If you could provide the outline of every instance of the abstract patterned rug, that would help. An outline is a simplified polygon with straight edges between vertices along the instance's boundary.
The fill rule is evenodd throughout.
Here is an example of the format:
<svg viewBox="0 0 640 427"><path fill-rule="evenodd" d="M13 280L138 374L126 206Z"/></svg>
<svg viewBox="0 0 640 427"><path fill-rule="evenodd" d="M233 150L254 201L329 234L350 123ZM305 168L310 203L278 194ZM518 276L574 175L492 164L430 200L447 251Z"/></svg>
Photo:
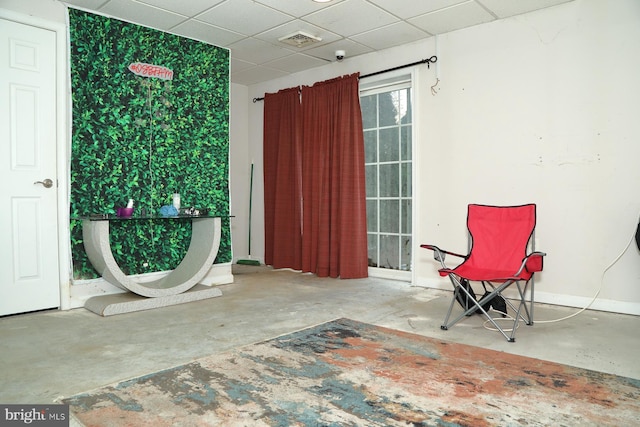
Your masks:
<svg viewBox="0 0 640 427"><path fill-rule="evenodd" d="M539 360L430 338L344 319L340 319L225 353L212 355L184 365L154 373L65 399L76 419L88 426L432 426L625 426L640 425L640 381Z"/></svg>

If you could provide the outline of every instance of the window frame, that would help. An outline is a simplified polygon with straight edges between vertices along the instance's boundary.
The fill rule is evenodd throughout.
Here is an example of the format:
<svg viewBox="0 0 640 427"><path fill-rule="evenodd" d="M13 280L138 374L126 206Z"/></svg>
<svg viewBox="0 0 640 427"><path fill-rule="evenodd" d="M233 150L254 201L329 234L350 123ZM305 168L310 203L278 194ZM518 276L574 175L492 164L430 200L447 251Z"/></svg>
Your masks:
<svg viewBox="0 0 640 427"><path fill-rule="evenodd" d="M402 233L402 229L398 234L399 237L409 234L411 238L410 260L411 266L410 270L399 270L387 268L375 267L369 267L368 272L370 277L384 278L409 282L412 282L415 268L415 247L416 175L415 159L416 149L416 119L417 115L416 90L414 71L408 71L404 69L369 78L360 82L359 94L360 98L365 96L388 92L401 89L410 89L411 93L411 109L412 113L411 122L411 159L409 163L411 166L411 192L409 198L411 201L411 233ZM407 199L400 194L397 199L400 203ZM402 157L400 154L398 165L402 165Z"/></svg>

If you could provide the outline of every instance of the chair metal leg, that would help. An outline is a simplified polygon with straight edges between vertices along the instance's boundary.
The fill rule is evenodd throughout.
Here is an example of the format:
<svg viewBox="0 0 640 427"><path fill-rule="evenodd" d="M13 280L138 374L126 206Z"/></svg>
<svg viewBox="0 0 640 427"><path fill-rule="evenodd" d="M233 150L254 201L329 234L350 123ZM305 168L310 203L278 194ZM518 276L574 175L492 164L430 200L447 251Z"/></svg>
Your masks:
<svg viewBox="0 0 640 427"><path fill-rule="evenodd" d="M531 324L531 309L527 307L525 297L528 286L528 282L524 284L524 288L517 280L515 284L520 297L518 308L506 298L505 303L516 313L510 335L496 322L482 306L484 304L496 296L501 294L502 291L513 284L514 282L506 282L496 287L492 283L487 282L492 288L491 292L479 301L475 301L467 290L462 285L460 281L450 275L450 279L454 287L454 294L447 313L445 317L444 322L441 326L441 330L447 330L454 325L467 316L479 311L495 328L499 332L503 335L508 342L515 342L515 333L518 323L522 319L526 324ZM449 322L457 297L461 293L465 295L474 303L472 307L462 313Z"/></svg>
<svg viewBox="0 0 640 427"><path fill-rule="evenodd" d="M458 287L454 285L454 294L452 299L444 321L442 325L441 324L441 329L446 330L448 329L447 323L449 318L451 314L457 298L459 292L459 288Z"/></svg>
<svg viewBox="0 0 640 427"><path fill-rule="evenodd" d="M529 325L533 325L534 321L534 276L532 276L530 280L530 321Z"/></svg>
<svg viewBox="0 0 640 427"><path fill-rule="evenodd" d="M533 318L532 314L533 306L533 299L531 299L529 303L529 307L527 307L526 295L528 287L528 283L525 283L523 287L521 287L519 282L517 282L516 285L520 297L520 301L517 311L517 319L521 318L528 325L533 325ZM521 314L522 308L524 308L524 315Z"/></svg>
<svg viewBox="0 0 640 427"><path fill-rule="evenodd" d="M533 325L533 279L523 284L519 281L504 282L499 286L494 286L491 282L487 282L492 288L490 293L478 301L474 299L469 291L463 286L460 280L452 275L448 275L454 287L454 293L448 310L441 328L443 330L447 330L464 318L474 313L479 312L510 342L515 342L515 332L520 320L524 321L527 325ZM510 335L496 322L482 306L487 302L496 296L502 296L501 292L515 283L518 292L519 300L517 306L508 299L504 299L508 307L516 313L513 323ZM470 302L474 305L450 321L453 309L457 299L461 294L466 296ZM530 290L530 301L526 300L527 290Z"/></svg>
<svg viewBox="0 0 640 427"><path fill-rule="evenodd" d="M514 322L511 336L507 335L503 328L499 326L495 320L489 314L489 313L482 308L482 305L497 295L500 295L499 290L504 288L503 287L499 287L494 289L495 290L485 297L480 299L477 304L479 309L482 313L493 326L510 342L515 342L515 338L514 336L516 324L518 322ZM507 304L511 305L506 299Z"/></svg>
<svg viewBox="0 0 640 427"><path fill-rule="evenodd" d="M471 302L472 300L475 304L475 300L472 296L462 285L458 280L451 275L448 275L454 287L454 294L448 310L447 314L441 327L442 330L448 330L448 328L454 325L458 322L463 318L474 313L478 307L474 306L469 309L465 311L451 322L449 322L449 318L451 314L457 299L457 296L462 292Z"/></svg>

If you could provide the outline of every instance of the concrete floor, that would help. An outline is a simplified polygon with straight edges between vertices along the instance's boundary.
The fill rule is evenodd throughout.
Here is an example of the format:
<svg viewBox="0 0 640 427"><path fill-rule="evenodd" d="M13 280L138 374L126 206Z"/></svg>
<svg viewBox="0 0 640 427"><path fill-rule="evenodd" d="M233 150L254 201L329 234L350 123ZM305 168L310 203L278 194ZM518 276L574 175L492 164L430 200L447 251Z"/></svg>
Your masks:
<svg viewBox="0 0 640 427"><path fill-rule="evenodd" d="M514 343L509 343L498 333L484 329L480 316L470 317L447 331L441 331L440 325L448 307L450 292L414 287L407 283L380 279L346 280L325 279L284 270L276 271L266 267L234 266L235 284L221 286L223 297L164 308L103 318L83 309L44 312L0 318L0 403L47 404L58 398L90 390L108 384L188 362L203 356L260 341L334 319L343 317L414 333L640 379L640 334L640 317L588 311L562 322L520 326ZM570 308L536 305L536 320L561 318L577 310Z"/></svg>

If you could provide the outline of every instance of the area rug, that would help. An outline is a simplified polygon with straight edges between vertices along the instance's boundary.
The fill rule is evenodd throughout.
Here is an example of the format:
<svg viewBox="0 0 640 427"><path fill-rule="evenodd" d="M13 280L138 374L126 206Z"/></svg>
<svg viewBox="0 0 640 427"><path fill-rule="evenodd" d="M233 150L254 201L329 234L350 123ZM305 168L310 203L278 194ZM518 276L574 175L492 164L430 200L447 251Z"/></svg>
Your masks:
<svg viewBox="0 0 640 427"><path fill-rule="evenodd" d="M425 426L625 426L640 425L640 381L632 379L430 338L345 319L330 322L224 353L216 354L182 365L64 399L74 417L87 426Z"/></svg>

